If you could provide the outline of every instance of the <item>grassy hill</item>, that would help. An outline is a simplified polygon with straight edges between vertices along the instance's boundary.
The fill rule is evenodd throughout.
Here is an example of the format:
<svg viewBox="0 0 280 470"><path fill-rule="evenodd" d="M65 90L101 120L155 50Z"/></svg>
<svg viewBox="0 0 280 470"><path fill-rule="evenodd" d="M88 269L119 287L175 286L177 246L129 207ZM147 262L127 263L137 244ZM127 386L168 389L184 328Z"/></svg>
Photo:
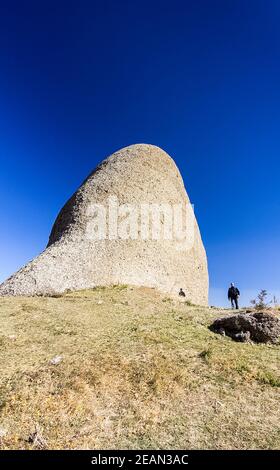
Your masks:
<svg viewBox="0 0 280 470"><path fill-rule="evenodd" d="M134 449L163 448L222 449L280 448L280 397L279 346L242 344L210 332L208 326L213 319L229 312L191 306L170 299L151 289L118 286L66 294L62 297L0 298L0 444L3 449L30 449L35 448L62 449L91 448ZM54 366L50 361L59 355L63 359Z"/></svg>

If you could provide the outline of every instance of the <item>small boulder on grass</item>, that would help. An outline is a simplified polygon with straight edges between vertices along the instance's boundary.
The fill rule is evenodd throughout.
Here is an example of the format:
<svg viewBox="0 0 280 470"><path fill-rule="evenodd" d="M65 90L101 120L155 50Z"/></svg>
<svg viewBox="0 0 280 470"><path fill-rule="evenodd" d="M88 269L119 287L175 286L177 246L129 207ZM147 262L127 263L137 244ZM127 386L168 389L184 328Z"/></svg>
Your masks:
<svg viewBox="0 0 280 470"><path fill-rule="evenodd" d="M51 365L58 365L63 359L63 357L58 355L56 356L49 361Z"/></svg>
<svg viewBox="0 0 280 470"><path fill-rule="evenodd" d="M216 319L210 327L210 330L216 333L231 337L234 341L244 342L253 341L257 343L265 343L270 342L275 344L279 343L280 337L280 319L272 314L259 312L253 312L255 313L243 314L245 313L223 317Z"/></svg>

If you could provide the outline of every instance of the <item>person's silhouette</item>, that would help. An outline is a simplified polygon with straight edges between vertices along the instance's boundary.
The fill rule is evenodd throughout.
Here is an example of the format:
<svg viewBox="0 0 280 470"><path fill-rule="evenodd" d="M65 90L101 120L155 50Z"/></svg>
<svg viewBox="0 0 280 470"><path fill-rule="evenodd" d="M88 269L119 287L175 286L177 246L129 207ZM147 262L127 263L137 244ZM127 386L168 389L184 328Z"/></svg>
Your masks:
<svg viewBox="0 0 280 470"><path fill-rule="evenodd" d="M240 293L239 289L236 287L235 287L234 283L231 283L230 287L228 290L228 299L229 301L230 299L232 308L234 308L239 309L238 300Z"/></svg>
<svg viewBox="0 0 280 470"><path fill-rule="evenodd" d="M186 297L186 295L182 288L180 288L179 295L179 296Z"/></svg>

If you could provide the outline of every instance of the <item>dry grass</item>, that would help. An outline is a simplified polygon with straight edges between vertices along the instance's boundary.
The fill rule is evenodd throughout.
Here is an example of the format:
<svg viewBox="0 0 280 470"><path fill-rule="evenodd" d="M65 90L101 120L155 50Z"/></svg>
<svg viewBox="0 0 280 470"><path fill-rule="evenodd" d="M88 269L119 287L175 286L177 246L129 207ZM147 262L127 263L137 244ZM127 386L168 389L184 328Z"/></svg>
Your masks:
<svg viewBox="0 0 280 470"><path fill-rule="evenodd" d="M214 309L199 308L174 301L153 290L119 286L67 294L58 298L0 298L0 359L1 377L0 400L0 444L3 449L78 449L147 449L151 448L236 449L274 449L280 447L280 403L279 346L241 344L210 332L207 327L222 312ZM58 355L62 355L62 362L52 366L49 360Z"/></svg>

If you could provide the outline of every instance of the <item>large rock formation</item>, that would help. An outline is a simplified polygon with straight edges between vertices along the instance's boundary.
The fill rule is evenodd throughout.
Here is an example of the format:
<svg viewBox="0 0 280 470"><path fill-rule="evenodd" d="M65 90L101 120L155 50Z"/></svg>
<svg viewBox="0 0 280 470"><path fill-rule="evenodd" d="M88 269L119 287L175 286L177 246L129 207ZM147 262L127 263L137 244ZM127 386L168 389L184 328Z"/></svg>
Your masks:
<svg viewBox="0 0 280 470"><path fill-rule="evenodd" d="M48 245L44 252L12 276L0 286L0 295L44 295L63 292L68 289L77 290L101 285L126 284L154 287L170 294L178 295L179 289L183 288L187 299L196 304L206 305L208 301L208 276L206 256L198 226L189 202L181 176L173 160L161 149L151 145L139 144L127 147L115 153L101 163L90 175L63 207L56 220L51 232ZM183 226L184 230L178 235L180 206L186 222ZM173 224L170 229L170 216Z"/></svg>

